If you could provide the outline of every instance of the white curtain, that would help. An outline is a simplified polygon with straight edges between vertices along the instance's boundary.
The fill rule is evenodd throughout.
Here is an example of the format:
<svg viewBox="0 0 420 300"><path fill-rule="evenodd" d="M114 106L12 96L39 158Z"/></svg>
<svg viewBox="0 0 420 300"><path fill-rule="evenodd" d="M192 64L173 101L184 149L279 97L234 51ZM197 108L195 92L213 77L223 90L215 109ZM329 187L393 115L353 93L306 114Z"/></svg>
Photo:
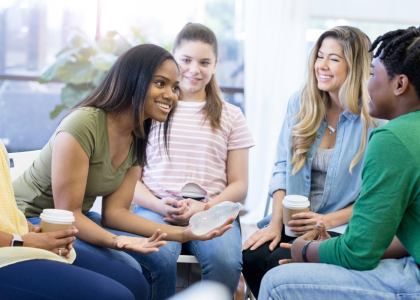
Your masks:
<svg viewBox="0 0 420 300"><path fill-rule="evenodd" d="M249 188L245 208L250 212L241 219L242 223L256 223L262 218L266 201L273 165L278 137L286 110L289 97L293 92L299 89L303 81L307 62L307 56L308 48L306 40L306 33L309 17L307 0L245 0L245 29L246 33L245 48L245 115L256 145L250 150L249 169Z"/></svg>

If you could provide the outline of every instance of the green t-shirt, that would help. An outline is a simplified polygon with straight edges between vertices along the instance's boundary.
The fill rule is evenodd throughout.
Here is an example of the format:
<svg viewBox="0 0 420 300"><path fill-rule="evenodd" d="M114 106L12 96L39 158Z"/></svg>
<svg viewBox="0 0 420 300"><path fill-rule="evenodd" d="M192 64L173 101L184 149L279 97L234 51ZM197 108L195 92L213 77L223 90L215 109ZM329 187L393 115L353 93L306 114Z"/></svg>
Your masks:
<svg viewBox="0 0 420 300"><path fill-rule="evenodd" d="M89 168L86 188L82 208L83 213L87 213L92 207L96 197L109 195L116 191L120 185L127 171L130 167L138 165L134 141L132 144L128 156L118 170L114 169L111 163L109 148L109 138L107 126L107 113L101 109L90 107L84 107L76 110L62 120L62 121L48 143L42 150L39 157L35 160L31 167L26 170L22 175L13 182L13 186L16 200L19 208L27 217L38 217L44 208L54 208L54 204L51 181L51 173L52 151L56 135L60 132L66 132L70 134L74 137L84 150L89 158Z"/></svg>
<svg viewBox="0 0 420 300"><path fill-rule="evenodd" d="M381 257L390 244L395 234L416 262L420 263L420 241L419 237L420 219L420 111L402 116L375 130L371 134L368 148L365 155L364 165L362 175L363 182L360 196L354 205L353 212L349 225L344 234L339 237L330 239L320 244L319 255L321 262L338 265L349 269L360 270L372 270L379 264Z"/></svg>

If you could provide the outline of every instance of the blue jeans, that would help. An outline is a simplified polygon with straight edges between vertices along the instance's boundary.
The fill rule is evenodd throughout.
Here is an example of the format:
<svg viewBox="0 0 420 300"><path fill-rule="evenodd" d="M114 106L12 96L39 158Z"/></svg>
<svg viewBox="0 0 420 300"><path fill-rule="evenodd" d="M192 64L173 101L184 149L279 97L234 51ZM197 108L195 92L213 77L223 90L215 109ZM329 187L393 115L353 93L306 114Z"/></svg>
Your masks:
<svg viewBox="0 0 420 300"><path fill-rule="evenodd" d="M76 249L77 255L76 259L72 265L54 261L37 259L17 263L0 268L0 298L4 300L9 299L30 299L47 300L56 299L71 300L75 299L86 300L95 299L124 300L129 299L143 300L147 299L149 287L143 275L136 270L124 264L112 259L81 249Z"/></svg>
<svg viewBox="0 0 420 300"><path fill-rule="evenodd" d="M350 300L359 299L380 300L396 299L403 300L420 299L420 290L419 267L412 257L406 257L401 259L392 259L382 260L379 265L375 269L368 271L361 271L349 270L339 266L326 264L306 263L296 263L279 266L272 269L265 275L261 284L259 295L259 300L272 299L323 299L321 300L330 299Z"/></svg>
<svg viewBox="0 0 420 300"><path fill-rule="evenodd" d="M166 299L175 294L176 272L176 259L173 260L174 255L168 247L160 247L159 252L153 253L147 255L126 251L125 252L97 246L87 243L79 239L76 239L75 244L75 248L80 249L86 249L90 251L110 257L125 263L141 271L149 284L149 299L158 300ZM89 212L86 216L94 222L106 230L118 236L122 235L138 237L137 235L109 229L103 227L101 223L101 216L97 213L93 212ZM34 224L40 224L40 218L28 218L28 221Z"/></svg>
<svg viewBox="0 0 420 300"><path fill-rule="evenodd" d="M181 247L185 253L194 255L197 259L202 269L202 280L211 280L225 284L230 290L232 295L234 294L238 285L240 276L242 269L242 250L241 235L239 225L235 219L233 228L229 230L223 235L212 240L206 241L190 241L183 244L176 242L168 242L168 244L159 248L160 250L153 258L156 262L152 265L160 272L176 273L176 262L181 252ZM134 213L155 222L163 224L174 225L163 221L164 217L159 214L144 208L136 206ZM174 294L176 281L166 280L166 289L171 290ZM170 265L173 269L161 270L165 267L159 263L165 259L171 259ZM169 258L167 254L172 254Z"/></svg>

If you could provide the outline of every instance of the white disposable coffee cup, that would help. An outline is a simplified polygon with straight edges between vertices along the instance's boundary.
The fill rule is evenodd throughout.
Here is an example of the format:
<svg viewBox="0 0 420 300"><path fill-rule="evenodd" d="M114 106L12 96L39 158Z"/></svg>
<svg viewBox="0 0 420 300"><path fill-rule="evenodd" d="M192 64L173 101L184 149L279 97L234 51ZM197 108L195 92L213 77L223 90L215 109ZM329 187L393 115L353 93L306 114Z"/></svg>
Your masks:
<svg viewBox="0 0 420 300"><path fill-rule="evenodd" d="M75 220L73 212L65 210L55 209L44 209L40 216L41 220L41 228L42 232L52 232L61 231L69 229L72 229L73 223ZM57 248L67 248L67 245L61 245Z"/></svg>
<svg viewBox="0 0 420 300"><path fill-rule="evenodd" d="M295 237L299 236L292 231L288 225L289 221L293 220L292 215L303 212L309 212L310 203L307 197L298 195L288 195L284 197L282 202L283 206L283 223L285 226L285 234L291 237ZM295 225L292 227L300 227ZM303 226L305 225L300 225Z"/></svg>

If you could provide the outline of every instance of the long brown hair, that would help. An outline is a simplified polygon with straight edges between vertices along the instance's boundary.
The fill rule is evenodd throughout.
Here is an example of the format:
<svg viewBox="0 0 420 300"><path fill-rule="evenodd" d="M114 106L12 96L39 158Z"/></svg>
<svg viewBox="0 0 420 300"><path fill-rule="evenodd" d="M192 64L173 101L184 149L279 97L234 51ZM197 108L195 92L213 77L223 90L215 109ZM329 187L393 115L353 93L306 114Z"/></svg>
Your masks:
<svg viewBox="0 0 420 300"><path fill-rule="evenodd" d="M165 60L172 60L177 65L176 61L170 53L164 49L158 46L150 44L145 44L134 47L122 54L111 68L102 81L87 98L75 106L67 115L78 108L85 107L94 107L102 109L107 112L112 112L118 114L124 113L128 110L132 111L135 128L133 132L136 138L135 141L138 162L142 168L147 164L146 148L152 123L152 118L146 119L144 114L145 104L150 86L158 69ZM166 151L168 148L170 122L173 114L173 108L164 123L164 138Z"/></svg>
<svg viewBox="0 0 420 300"><path fill-rule="evenodd" d="M349 168L351 173L352 168L358 163L363 155L366 145L368 130L371 124L377 125L374 119L369 116L368 109L369 96L366 82L370 75L370 66L372 59L372 54L368 52L371 44L367 35L357 28L348 26L338 26L323 33L318 39L311 51L308 62L308 73L306 81L300 94L300 110L296 118L300 121L292 129L291 145L293 150L293 154L291 163L294 163L293 174L299 171L306 161L306 153L314 142L316 137L316 132L325 116L326 112L326 106L330 100L328 92L319 90L314 67L318 54L320 48L324 39L328 37L332 38L341 44L348 66L348 70L346 79L339 91L339 100L343 108L356 115L360 115L363 126L363 132L361 138L361 145L358 153L351 163Z"/></svg>
<svg viewBox="0 0 420 300"><path fill-rule="evenodd" d="M198 23L187 23L181 31L177 34L172 50L173 54L179 48L183 41L198 41L212 46L217 62L218 58L218 43L215 34L207 27ZM221 115L223 107L223 101L220 95L221 91L218 85L214 73L205 88L206 96L206 103L202 110L205 112L205 118L210 121L211 126L213 130L217 129L221 129ZM182 93L180 99L182 101Z"/></svg>

